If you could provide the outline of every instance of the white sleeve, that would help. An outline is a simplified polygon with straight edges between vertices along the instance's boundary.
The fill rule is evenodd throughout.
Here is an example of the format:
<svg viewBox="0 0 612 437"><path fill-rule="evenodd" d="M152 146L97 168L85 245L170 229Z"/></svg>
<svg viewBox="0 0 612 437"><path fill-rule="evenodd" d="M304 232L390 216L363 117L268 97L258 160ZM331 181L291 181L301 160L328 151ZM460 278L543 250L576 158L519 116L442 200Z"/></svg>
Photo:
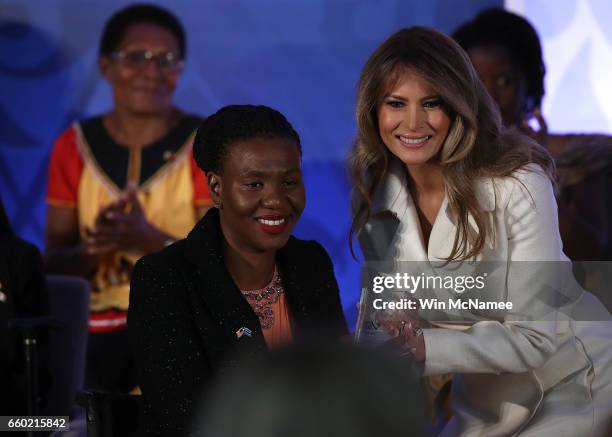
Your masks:
<svg viewBox="0 0 612 437"><path fill-rule="evenodd" d="M547 263L512 263L516 261L566 261L558 229L557 208L551 182L538 166L529 166L515 173L516 179L510 178L503 182L509 186L505 215L508 243L508 269L507 296L514 306L513 313L499 321L494 320L480 321L463 331L438 328L424 330L426 356L425 374L454 373L518 373L541 367L556 350L557 331L559 327L556 308L542 302L533 284L538 275L538 267ZM527 314L539 313L542 317L523 317Z"/></svg>

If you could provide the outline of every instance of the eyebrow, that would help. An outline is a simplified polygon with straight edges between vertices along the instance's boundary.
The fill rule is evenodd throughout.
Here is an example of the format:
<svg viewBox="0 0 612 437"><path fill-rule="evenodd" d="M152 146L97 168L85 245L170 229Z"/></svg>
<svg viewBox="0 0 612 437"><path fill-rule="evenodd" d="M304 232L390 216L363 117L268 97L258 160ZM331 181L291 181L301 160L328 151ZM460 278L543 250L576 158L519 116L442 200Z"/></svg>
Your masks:
<svg viewBox="0 0 612 437"><path fill-rule="evenodd" d="M273 171L264 171L258 170L248 169L238 175L241 177L249 176L252 177L262 177L270 173L276 173ZM296 172L300 174L301 170L299 167L295 167L285 171L279 172L285 174L296 173Z"/></svg>
<svg viewBox="0 0 612 437"><path fill-rule="evenodd" d="M432 94L430 95L425 96L420 100L437 99L441 99L441 96L438 94ZM386 98L391 98L404 101L406 100L405 98L399 95L393 94L389 94L391 95L387 95Z"/></svg>

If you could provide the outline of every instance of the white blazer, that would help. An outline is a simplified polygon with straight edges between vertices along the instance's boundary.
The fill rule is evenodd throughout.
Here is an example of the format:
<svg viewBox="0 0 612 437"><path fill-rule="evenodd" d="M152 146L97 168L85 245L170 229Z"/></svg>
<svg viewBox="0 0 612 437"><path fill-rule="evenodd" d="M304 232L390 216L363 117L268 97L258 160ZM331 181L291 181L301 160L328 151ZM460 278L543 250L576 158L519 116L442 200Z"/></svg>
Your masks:
<svg viewBox="0 0 612 437"><path fill-rule="evenodd" d="M479 321L465 329L443 324L438 328L424 330L426 355L425 374L454 373L452 397L454 413L442 436L507 436L512 435L603 436L612 431L612 320L607 310L590 294L583 291L564 308L556 308L554 316L543 321L522 321L509 315L502 319ZM533 279L523 270L513 272L513 261L566 261L558 229L557 207L551 183L539 166L529 165L508 178L484 179L475 182L477 198L491 228L483 251L475 261L507 261L505 297L516 304L516 311L528 310L537 303L529 291ZM424 242L415 206L407 186L407 173L403 164L394 158L388 175L374 197L372 215L359 239L366 260L439 261L450 254L457 228L445 198L432 228L428 246L424 248ZM579 312L588 316L573 317Z"/></svg>

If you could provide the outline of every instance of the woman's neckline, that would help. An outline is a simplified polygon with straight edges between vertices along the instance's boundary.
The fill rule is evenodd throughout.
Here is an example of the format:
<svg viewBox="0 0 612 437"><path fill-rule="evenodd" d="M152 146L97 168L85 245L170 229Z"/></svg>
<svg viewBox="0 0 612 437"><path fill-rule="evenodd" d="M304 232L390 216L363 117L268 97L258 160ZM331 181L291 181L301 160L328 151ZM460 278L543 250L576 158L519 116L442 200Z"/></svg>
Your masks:
<svg viewBox="0 0 612 437"><path fill-rule="evenodd" d="M112 112L101 116L101 126L104 133L110 141L120 147L129 149L134 148L138 148L142 149L150 147L161 142L176 130L186 118L185 114L174 107L171 112L166 117L167 121L165 130L153 135L137 144L129 144L129 141L121 138L120 127L116 126ZM159 123L159 118L154 118L146 123Z"/></svg>

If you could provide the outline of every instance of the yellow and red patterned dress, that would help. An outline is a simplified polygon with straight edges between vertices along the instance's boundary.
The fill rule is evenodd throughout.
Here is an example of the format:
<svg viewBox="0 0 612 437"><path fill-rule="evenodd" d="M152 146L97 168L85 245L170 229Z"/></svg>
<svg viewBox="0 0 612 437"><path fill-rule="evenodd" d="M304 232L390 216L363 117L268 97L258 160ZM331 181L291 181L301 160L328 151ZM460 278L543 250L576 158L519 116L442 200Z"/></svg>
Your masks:
<svg viewBox="0 0 612 437"><path fill-rule="evenodd" d="M115 143L103 125L101 117L95 117L73 125L61 134L55 143L50 161L48 188L48 204L76 208L82 237L85 227L92 227L101 208L118 199L128 182L136 182L139 187L138 197L148 221L163 231L177 238L184 238L197 221L196 211L198 207L212 204L208 190L205 175L196 165L192 157L192 146L195 130L201 120L197 117L188 116L156 143L140 148L129 148ZM125 328L129 296L129 284L132 267L142 253L115 252L104 259L92 278L91 313L89 325L90 332L109 332Z"/></svg>

